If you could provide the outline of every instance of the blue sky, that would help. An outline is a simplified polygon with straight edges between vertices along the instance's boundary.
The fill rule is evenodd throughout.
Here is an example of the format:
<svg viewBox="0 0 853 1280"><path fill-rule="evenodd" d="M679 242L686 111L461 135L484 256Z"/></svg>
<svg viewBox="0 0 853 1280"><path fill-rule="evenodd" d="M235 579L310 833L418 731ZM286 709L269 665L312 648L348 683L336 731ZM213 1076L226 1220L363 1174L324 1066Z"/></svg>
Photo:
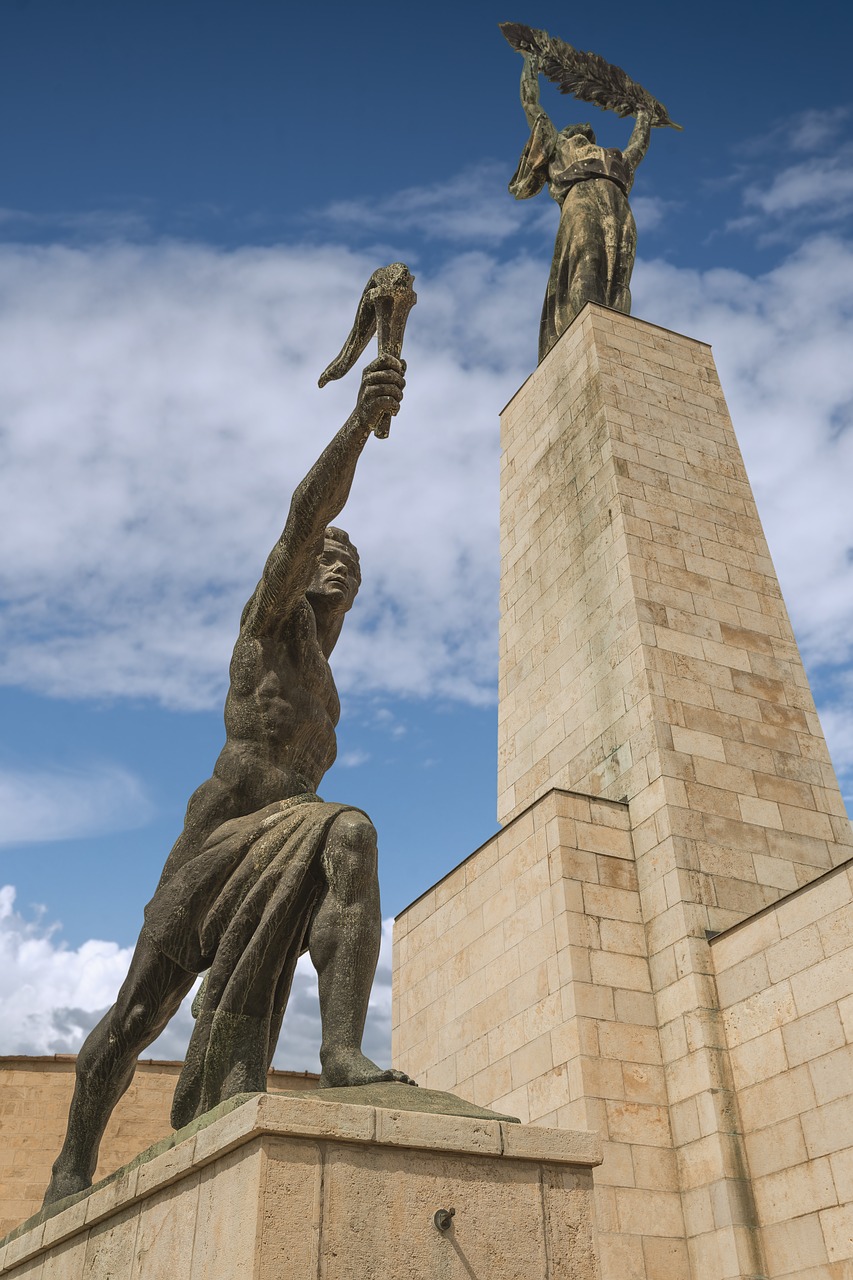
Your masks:
<svg viewBox="0 0 853 1280"><path fill-rule="evenodd" d="M0 885L0 1052L72 1051L114 991L190 792L208 774L222 741L221 702L239 611L283 522L290 491L351 407L356 376L318 392L315 379L340 345L372 267L401 257L415 270L420 300L409 324L407 402L387 442L371 441L343 522L361 549L365 586L334 658L343 700L339 759L322 792L368 809L380 833L384 914L393 914L495 831L497 603L497 413L531 368L557 209L546 195L519 205L505 191L527 133L518 101L519 62L496 29L504 17L539 25L623 66L666 104L685 132L657 131L633 192L640 236L634 314L711 342L845 793L853 795L851 442L853 293L850 19L839 5L716 4L711 10L664 2L508 11L488 3L301 7L262 1L8 0L0 12L0 455ZM317 1028L309 973L301 973L280 1064L312 1067ZM543 89L554 120L592 119L605 145L625 143L630 125ZM377 986L370 1042L382 1053L389 1009L387 947ZM179 1054L184 1017L158 1051Z"/></svg>

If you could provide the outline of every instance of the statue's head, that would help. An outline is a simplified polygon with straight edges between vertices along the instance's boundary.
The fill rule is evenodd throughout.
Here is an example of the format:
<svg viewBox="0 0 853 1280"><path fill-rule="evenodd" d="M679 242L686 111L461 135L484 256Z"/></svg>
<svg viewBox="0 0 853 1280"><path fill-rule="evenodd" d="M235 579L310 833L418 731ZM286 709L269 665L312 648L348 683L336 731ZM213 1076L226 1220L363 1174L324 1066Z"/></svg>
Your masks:
<svg viewBox="0 0 853 1280"><path fill-rule="evenodd" d="M330 525L325 531L322 547L318 552L315 572L306 594L311 604L344 613L351 607L361 583L361 575L358 551L344 530Z"/></svg>
<svg viewBox="0 0 853 1280"><path fill-rule="evenodd" d="M580 123L568 126L561 131L561 136L568 138L576 135L580 135L586 138L592 144L596 144L596 136L590 123Z"/></svg>

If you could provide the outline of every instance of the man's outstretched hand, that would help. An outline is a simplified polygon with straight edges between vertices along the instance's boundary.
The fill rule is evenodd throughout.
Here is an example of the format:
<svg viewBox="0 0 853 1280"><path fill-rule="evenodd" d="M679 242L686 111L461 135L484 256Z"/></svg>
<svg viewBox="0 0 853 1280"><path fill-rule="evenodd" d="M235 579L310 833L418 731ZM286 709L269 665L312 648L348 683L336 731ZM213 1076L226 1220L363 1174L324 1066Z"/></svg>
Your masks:
<svg viewBox="0 0 853 1280"><path fill-rule="evenodd" d="M396 415L402 402L405 380L406 362L391 355L380 356L366 366L363 372L355 413L361 425L369 431L374 431L386 414Z"/></svg>

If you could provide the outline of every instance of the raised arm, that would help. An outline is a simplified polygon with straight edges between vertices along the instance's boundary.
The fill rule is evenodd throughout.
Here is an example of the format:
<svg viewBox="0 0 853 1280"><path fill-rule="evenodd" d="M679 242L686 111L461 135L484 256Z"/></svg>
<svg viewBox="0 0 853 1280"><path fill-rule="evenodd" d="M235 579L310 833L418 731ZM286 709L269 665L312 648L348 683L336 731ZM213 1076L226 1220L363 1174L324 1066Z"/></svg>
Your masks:
<svg viewBox="0 0 853 1280"><path fill-rule="evenodd" d="M509 184L509 192L518 200L531 198L539 193L547 180L549 160L554 146L556 131L539 99L538 60L534 55L524 54L524 63L521 78L521 102L531 130L530 135L520 158L518 166Z"/></svg>
<svg viewBox="0 0 853 1280"><path fill-rule="evenodd" d="M629 141L624 151L623 156L629 171L631 184L638 166L646 154L649 145L651 129L651 115L649 111L640 106L636 113L635 124Z"/></svg>
<svg viewBox="0 0 853 1280"><path fill-rule="evenodd" d="M382 356L364 368L356 408L294 492L284 530L268 558L260 582L244 611L242 625L262 632L286 615L304 594L313 576L325 529L341 512L349 495L358 460L369 436L385 412L397 413L403 395L405 363L391 356Z"/></svg>
<svg viewBox="0 0 853 1280"><path fill-rule="evenodd" d="M531 128L540 120L549 120L547 114L541 105L539 83L539 66L538 59L533 55L525 53L523 57L523 65L520 84L520 92L521 104L528 122Z"/></svg>

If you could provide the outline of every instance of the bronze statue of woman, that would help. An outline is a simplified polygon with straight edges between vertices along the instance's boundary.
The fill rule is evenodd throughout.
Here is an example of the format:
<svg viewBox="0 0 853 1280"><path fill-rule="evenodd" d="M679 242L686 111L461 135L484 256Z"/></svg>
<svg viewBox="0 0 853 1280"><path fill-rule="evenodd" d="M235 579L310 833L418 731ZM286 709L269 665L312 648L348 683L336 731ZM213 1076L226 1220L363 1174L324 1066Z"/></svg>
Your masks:
<svg viewBox="0 0 853 1280"><path fill-rule="evenodd" d="M636 170L647 151L653 115L646 107L638 106L632 135L625 150L600 147L589 123L574 124L558 131L540 103L538 57L525 52L521 81L521 103L532 132L508 188L517 200L536 196L547 181L550 194L561 209L553 260L542 311L539 340L540 362L588 300L629 314L631 305L630 282L636 251L636 226L628 199Z"/></svg>

